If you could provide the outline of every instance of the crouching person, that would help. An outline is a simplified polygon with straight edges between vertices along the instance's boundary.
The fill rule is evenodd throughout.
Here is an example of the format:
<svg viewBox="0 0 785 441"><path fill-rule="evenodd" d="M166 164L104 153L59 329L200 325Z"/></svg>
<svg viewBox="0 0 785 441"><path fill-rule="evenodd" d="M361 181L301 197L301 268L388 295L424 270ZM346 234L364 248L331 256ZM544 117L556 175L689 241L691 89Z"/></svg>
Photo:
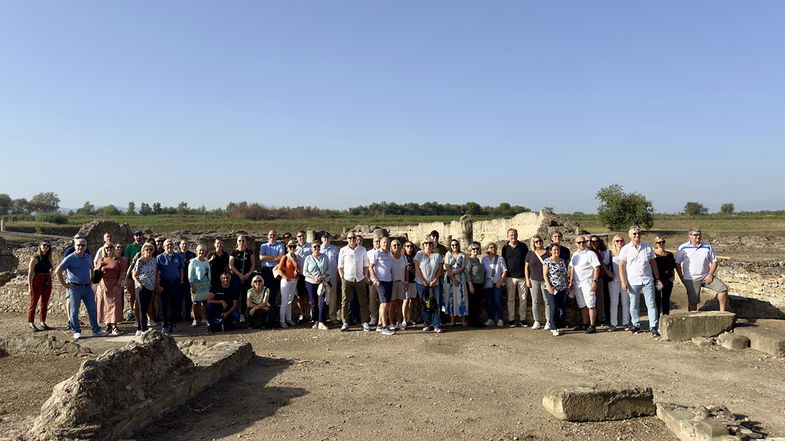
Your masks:
<svg viewBox="0 0 785 441"><path fill-rule="evenodd" d="M247 292L247 313L250 326L256 329L263 327L267 323L268 313L270 309L269 298L269 289L264 285L264 281L261 275L255 275L252 280L252 286Z"/></svg>
<svg viewBox="0 0 785 441"><path fill-rule="evenodd" d="M239 319L238 300L238 293L231 287L231 274L225 271L220 277L220 285L210 289L207 303L208 331L217 332L230 330Z"/></svg>

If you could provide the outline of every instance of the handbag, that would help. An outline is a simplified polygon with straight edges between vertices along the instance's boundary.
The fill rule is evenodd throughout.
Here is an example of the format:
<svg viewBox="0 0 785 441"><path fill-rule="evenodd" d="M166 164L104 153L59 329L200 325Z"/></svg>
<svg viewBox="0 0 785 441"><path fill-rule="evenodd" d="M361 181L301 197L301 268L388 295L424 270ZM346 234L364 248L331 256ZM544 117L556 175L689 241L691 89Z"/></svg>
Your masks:
<svg viewBox="0 0 785 441"><path fill-rule="evenodd" d="M103 275L103 271L99 269L98 269L94 271L91 281L94 284L99 284L102 279Z"/></svg>

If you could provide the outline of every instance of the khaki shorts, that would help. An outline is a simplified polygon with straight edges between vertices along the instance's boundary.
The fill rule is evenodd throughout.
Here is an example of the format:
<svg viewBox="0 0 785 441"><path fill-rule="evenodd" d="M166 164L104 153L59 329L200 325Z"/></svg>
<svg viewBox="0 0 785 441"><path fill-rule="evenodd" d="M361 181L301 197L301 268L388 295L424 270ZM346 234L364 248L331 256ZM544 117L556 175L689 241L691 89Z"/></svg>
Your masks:
<svg viewBox="0 0 785 441"><path fill-rule="evenodd" d="M690 280L685 279L684 281L688 297L688 303L694 305L700 304L700 292L702 287L708 288L716 292L720 292L727 291L728 289L727 285L715 276L710 284L704 284L704 277Z"/></svg>
<svg viewBox="0 0 785 441"><path fill-rule="evenodd" d="M402 281L393 281L392 296L392 301L399 300L405 300L405 295L406 283Z"/></svg>

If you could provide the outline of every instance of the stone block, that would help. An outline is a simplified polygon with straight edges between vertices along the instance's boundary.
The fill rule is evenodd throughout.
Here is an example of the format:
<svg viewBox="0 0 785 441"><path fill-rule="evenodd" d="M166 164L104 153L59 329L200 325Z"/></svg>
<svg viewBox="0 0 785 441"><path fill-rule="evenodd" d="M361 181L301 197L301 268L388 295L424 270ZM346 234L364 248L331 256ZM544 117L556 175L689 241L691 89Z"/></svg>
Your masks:
<svg viewBox="0 0 785 441"><path fill-rule="evenodd" d="M653 401L653 393L651 388L620 384L613 385L580 386L564 387L554 387L548 390L543 399L543 406L554 416L559 419L569 421L595 421L618 420L650 415L654 415L656 410Z"/></svg>
<svg viewBox="0 0 785 441"><path fill-rule="evenodd" d="M681 441L739 441L749 439L758 439L763 438L764 434L756 433L744 424L749 425L749 421L738 417L723 406L709 407L690 407L667 403L656 403L656 416L663 421L668 429Z"/></svg>
<svg viewBox="0 0 785 441"><path fill-rule="evenodd" d="M736 350L748 348L750 345L750 339L745 336L733 333L726 332L720 335L717 340L719 344L728 349Z"/></svg>
<svg viewBox="0 0 785 441"><path fill-rule="evenodd" d="M680 341L689 340L695 337L711 337L716 336L733 328L735 321L735 314L730 312L710 311L708 312L675 313L662 317L659 325L662 338L669 341Z"/></svg>
<svg viewBox="0 0 785 441"><path fill-rule="evenodd" d="M785 357L785 321L781 320L757 320L755 325L740 326L735 329L734 333L749 338L751 348L760 351L779 357Z"/></svg>

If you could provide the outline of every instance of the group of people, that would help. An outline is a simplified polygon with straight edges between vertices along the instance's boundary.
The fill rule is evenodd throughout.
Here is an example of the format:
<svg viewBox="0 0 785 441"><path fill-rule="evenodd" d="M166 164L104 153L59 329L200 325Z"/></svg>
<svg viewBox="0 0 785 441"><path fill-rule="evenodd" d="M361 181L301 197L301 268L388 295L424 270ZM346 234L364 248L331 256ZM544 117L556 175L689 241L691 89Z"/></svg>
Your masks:
<svg viewBox="0 0 785 441"><path fill-rule="evenodd" d="M690 310L696 310L702 286L717 291L721 310L727 308L727 286L715 276L718 260L711 246L703 241L698 228L689 231L689 241L680 246L675 255L665 249L665 239L656 236L654 247L641 241L641 229L634 225L628 230L629 243L616 234L609 250L599 236L576 236L574 253L562 244L562 232L553 232L546 247L543 238L535 234L528 245L518 240L518 232L511 228L500 252L496 243L471 243L468 252L461 251L461 243L453 238L445 248L435 230L420 245L387 237L373 237L373 249L365 249L362 235L350 231L346 236L347 245L338 249L327 232L317 242L307 243L304 230L287 240L280 241L277 232L271 229L257 253L248 247L248 238L238 234L234 251L226 252L221 239L216 239L212 251L200 244L193 253L187 240L180 240L177 252L173 240L162 237L145 239L142 231L133 232L134 242L125 246L113 242L109 232L104 237L104 244L92 258L85 238L77 237L54 272L68 294L69 326L77 339L81 337L79 306L84 303L94 336L119 335L118 323L122 320L125 287L135 310L126 320L135 320L137 335L157 325L166 333L177 332L177 322L190 319L192 326L205 326L209 332L226 331L244 322L253 327L291 327L305 322L309 310L312 328L326 331L332 324L347 332L353 322L367 332L374 328L383 335L392 335L415 324L417 304L423 331L444 332L443 317L452 326L499 326L543 328L558 336L565 327L567 297L574 297L581 312L582 324L572 330L595 334L598 324L607 323L609 332L623 327L633 334L641 332L639 297L642 293L646 305L651 335L657 337L659 314L669 314L670 295L677 274L687 289ZM30 262L28 321L31 331L52 329L46 324L46 310L52 286L51 244L44 240ZM40 328L33 323L37 303L41 302ZM527 323L527 297L531 296L533 322ZM294 320L293 305L298 305L299 316ZM484 306L485 321L480 317Z"/></svg>

